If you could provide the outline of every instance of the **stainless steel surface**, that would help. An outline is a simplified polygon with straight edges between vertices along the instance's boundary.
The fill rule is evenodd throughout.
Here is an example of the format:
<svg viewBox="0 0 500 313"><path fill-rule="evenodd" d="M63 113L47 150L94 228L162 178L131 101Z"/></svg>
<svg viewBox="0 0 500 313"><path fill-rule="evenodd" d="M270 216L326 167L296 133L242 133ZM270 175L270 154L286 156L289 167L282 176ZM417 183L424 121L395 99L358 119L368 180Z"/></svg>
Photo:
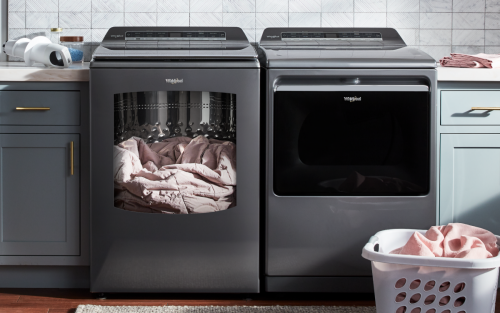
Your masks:
<svg viewBox="0 0 500 313"><path fill-rule="evenodd" d="M263 34L259 46L259 58L261 65L270 68L368 68L436 68L436 63L434 59L420 50L408 47L396 31L390 28L295 28L291 29L281 28L267 28ZM383 40L379 41L340 40L336 41L329 40L285 41L281 40L280 35L284 29L288 31L306 31L310 32L323 31L339 32L344 31L360 31L381 32Z"/></svg>
<svg viewBox="0 0 500 313"><path fill-rule="evenodd" d="M222 59L255 60L257 56L255 49L251 46L242 30L237 27L135 27L113 27L108 30L103 41L93 54L94 61L106 59L123 60L130 60L134 59L149 60L160 59L164 60L177 59ZM149 38L137 38L141 40L131 40L125 36L128 32L135 31L144 33L161 31L168 32L184 33L188 31L193 32L219 32L224 28L225 38L215 38L218 40L213 40L213 38L190 38L186 37L176 38L160 39L155 37Z"/></svg>
<svg viewBox="0 0 500 313"><path fill-rule="evenodd" d="M134 136L139 137L150 143L172 137L184 136L194 138L201 135L210 138L222 140L235 141L236 137L236 95L227 93L192 91L159 91L155 92L129 92L115 95L115 145Z"/></svg>
<svg viewBox="0 0 500 313"><path fill-rule="evenodd" d="M253 293L259 291L259 79L260 72L254 51L240 58L226 58L225 51L211 50L165 50L165 62L136 60L136 56L147 56L146 50L126 50L118 62L95 58L90 67L92 127L91 133L92 221L91 292L100 292ZM238 202L236 206L228 210L213 213L184 215L144 214L114 208L113 165L113 147L117 128L128 136L136 130L148 129L154 141L154 126L158 121L161 125L163 134L173 135L178 130L177 134L191 135L197 125L201 134L211 136L223 134L237 141L238 186L236 190ZM143 103L128 101L143 92L147 101ZM125 29L112 28L108 34L117 35ZM193 114L193 125L184 117L186 113ZM119 117L117 126L111 122L116 113ZM175 80L176 84L167 83L166 79ZM243 31L231 29L235 32L244 36ZM218 60L214 60L210 55L216 55ZM143 104L148 108L138 108Z"/></svg>
<svg viewBox="0 0 500 313"><path fill-rule="evenodd" d="M342 45L351 46L360 44L363 45L376 45L383 46L387 48L402 47L407 46L404 42L397 32L397 31L391 28L347 28L309 28L305 27L299 28L275 28L271 27L265 29L260 40L260 46L268 48L280 45L285 46L306 45L311 47L311 49L321 49L321 45ZM323 38L313 38L316 37L322 37L321 34L323 34ZM296 38L291 38L293 33ZM373 36L364 36L369 34Z"/></svg>
<svg viewBox="0 0 500 313"><path fill-rule="evenodd" d="M267 150L266 171L268 175L266 183L266 220L266 244L267 248L266 261L266 275L284 277L295 276L314 277L355 277L371 275L370 263L360 257L360 252L367 239L379 230L397 228L424 229L436 224L435 121L435 96L430 97L431 106L430 147L430 192L423 196L394 196L388 197L374 196L277 196L273 190L273 130L274 98L272 86L288 77L301 77L305 80L312 77L359 77L362 81L364 76L378 77L380 81L402 74L400 70L347 69L341 70L283 70L267 70L267 123L266 144ZM434 95L436 88L436 70L404 70L404 77L425 78L429 83L430 95ZM286 287L288 291L303 288L298 285ZM324 144L335 145L335 140Z"/></svg>
<svg viewBox="0 0 500 313"><path fill-rule="evenodd" d="M357 50L347 49L312 50L307 48L290 50L280 50L274 49L270 50L263 46L259 55L261 61L261 65L270 68L374 68L436 68L436 63L434 59L420 50L414 48L406 47L399 48L392 50L376 50L372 47L369 47Z"/></svg>
<svg viewBox="0 0 500 313"><path fill-rule="evenodd" d="M266 291L271 292L295 292L313 293L317 292L342 293L374 293L373 278L369 276L357 277L293 277L289 276L285 277L268 277L265 278L266 287Z"/></svg>
<svg viewBox="0 0 500 313"><path fill-rule="evenodd" d="M237 59L230 59L226 60L222 59L189 59L201 62L190 62L192 61L180 62L175 61L167 62L163 60L150 60L138 59L130 60L122 59L120 60L112 60L112 62L94 62L90 64L90 68L106 68L110 69L113 68L118 69L122 68L137 69L147 68L168 69L181 69L185 68L210 69L219 68L222 66L226 68L240 69L245 68L252 69L261 67L259 63L256 59L249 59L244 61Z"/></svg>
<svg viewBox="0 0 500 313"><path fill-rule="evenodd" d="M201 71L193 69L183 70L139 69L91 69L92 145L92 228L91 292L258 292L259 262L258 236L259 204L258 197L259 123L258 81L259 69L250 70L218 69ZM126 211L114 207L112 158L114 139L112 122L114 113L113 95L128 92L148 90L174 91L207 90L236 94L238 101L238 113L236 118L238 150L237 155L238 173L237 206L222 212L192 215L177 215L145 214ZM184 84L170 85L165 83L165 77L184 77Z"/></svg>
<svg viewBox="0 0 500 313"><path fill-rule="evenodd" d="M245 47L238 50L227 50L220 46L202 46L196 45L196 49L187 48L183 49L158 49L154 50L155 46L154 43L151 50L127 49L120 50L107 48L103 46L99 46L94 52L93 57L95 59L124 59L128 58L135 59L179 59L192 58L196 59L200 58L209 59L255 59L257 55L254 48L249 44Z"/></svg>
<svg viewBox="0 0 500 313"><path fill-rule="evenodd" d="M371 275L370 263L361 257L360 252L369 237L380 230L394 228L407 228L424 229L436 224L436 159L435 155L436 63L431 57L417 49L408 47L395 30L378 28L363 29L343 28L322 28L286 29L272 28L264 31L258 50L260 63L263 68L266 90L263 98L266 103L266 169L265 191L266 215L266 290L270 292L372 292L368 282ZM350 195L328 196L278 196L274 191L275 178L274 159L274 120L275 92L353 92L352 97L360 96L355 91L377 92L409 92L428 92L430 108L430 125L428 131L430 151L425 162L429 162L429 192L415 196L360 196ZM310 40L294 41L282 40L281 31L311 32L322 31L381 31L383 41L330 40ZM335 147L337 133L331 133L331 140L325 140L323 149Z"/></svg>

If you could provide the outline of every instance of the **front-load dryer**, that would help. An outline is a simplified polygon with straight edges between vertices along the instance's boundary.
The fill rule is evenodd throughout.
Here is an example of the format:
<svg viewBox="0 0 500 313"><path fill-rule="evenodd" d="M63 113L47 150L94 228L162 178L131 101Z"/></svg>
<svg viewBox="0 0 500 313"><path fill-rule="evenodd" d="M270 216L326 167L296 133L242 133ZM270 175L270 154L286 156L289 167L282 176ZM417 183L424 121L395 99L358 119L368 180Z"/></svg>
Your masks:
<svg viewBox="0 0 500 313"><path fill-rule="evenodd" d="M263 101L267 118L265 134L266 165L265 204L265 258L266 290L272 292L373 292L370 263L361 257L362 248L371 236L381 230L394 228L425 229L436 224L436 159L435 155L436 63L431 57L418 49L407 47L396 30L388 28L268 28L263 33L258 49L262 70Z"/></svg>

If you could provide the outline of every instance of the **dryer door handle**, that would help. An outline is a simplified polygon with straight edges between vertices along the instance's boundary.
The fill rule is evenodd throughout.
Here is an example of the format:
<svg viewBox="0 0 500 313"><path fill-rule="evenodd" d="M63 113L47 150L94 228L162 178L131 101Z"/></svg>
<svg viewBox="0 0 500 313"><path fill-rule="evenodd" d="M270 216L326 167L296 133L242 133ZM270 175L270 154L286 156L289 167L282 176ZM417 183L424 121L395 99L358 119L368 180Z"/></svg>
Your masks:
<svg viewBox="0 0 500 313"><path fill-rule="evenodd" d="M426 85L300 85L290 84L288 85L276 85L273 91L290 91L313 92L320 91L326 92L330 91L333 92L338 91L369 92L428 92L430 88Z"/></svg>

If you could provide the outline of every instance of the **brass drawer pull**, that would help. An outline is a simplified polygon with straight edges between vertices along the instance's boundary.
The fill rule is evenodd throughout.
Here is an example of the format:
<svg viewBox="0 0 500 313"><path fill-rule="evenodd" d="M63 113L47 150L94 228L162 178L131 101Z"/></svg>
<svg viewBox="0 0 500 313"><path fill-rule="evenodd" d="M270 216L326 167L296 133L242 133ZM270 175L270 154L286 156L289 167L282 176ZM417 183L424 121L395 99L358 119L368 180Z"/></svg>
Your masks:
<svg viewBox="0 0 500 313"><path fill-rule="evenodd" d="M500 110L500 107L472 107L471 110Z"/></svg>
<svg viewBox="0 0 500 313"><path fill-rule="evenodd" d="M70 174L73 175L74 175L74 143L72 140L70 143Z"/></svg>
<svg viewBox="0 0 500 313"><path fill-rule="evenodd" d="M47 111L51 109L48 107L16 107L16 110L21 111Z"/></svg>

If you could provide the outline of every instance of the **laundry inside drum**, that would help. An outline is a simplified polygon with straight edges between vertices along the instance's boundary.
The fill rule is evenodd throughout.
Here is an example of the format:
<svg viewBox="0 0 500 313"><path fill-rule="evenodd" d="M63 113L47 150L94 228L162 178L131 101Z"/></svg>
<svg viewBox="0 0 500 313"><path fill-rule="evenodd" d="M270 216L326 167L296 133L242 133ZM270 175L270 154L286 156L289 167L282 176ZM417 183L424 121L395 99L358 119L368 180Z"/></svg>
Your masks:
<svg viewBox="0 0 500 313"><path fill-rule="evenodd" d="M191 91L150 91L114 94L114 164L113 169L115 193L115 207L130 211L146 213L184 214L208 213L226 210L236 205L236 95L227 93Z"/></svg>

